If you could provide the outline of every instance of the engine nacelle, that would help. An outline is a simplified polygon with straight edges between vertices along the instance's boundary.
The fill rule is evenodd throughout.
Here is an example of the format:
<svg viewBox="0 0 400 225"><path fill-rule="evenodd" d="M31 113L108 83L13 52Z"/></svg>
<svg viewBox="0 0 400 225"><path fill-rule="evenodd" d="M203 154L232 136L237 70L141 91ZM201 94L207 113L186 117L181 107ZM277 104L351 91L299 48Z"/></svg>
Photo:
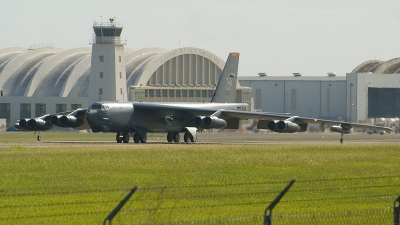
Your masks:
<svg viewBox="0 0 400 225"><path fill-rule="evenodd" d="M29 128L27 126L27 120L30 120L28 119L22 119L18 122L18 127L19 125L20 129L25 130L29 130Z"/></svg>
<svg viewBox="0 0 400 225"><path fill-rule="evenodd" d="M35 131L39 131L48 130L52 128L52 124L50 122L42 120L43 119L36 118L34 119L25 120L26 122L26 128L29 130ZM20 125L22 128L21 124Z"/></svg>
<svg viewBox="0 0 400 225"><path fill-rule="evenodd" d="M348 134L352 133L353 129L347 129L340 126L331 126L330 129L331 131L344 134Z"/></svg>
<svg viewBox="0 0 400 225"><path fill-rule="evenodd" d="M59 122L59 118L62 116L57 115L59 116L52 116L50 120L51 123L56 126L63 127Z"/></svg>
<svg viewBox="0 0 400 225"><path fill-rule="evenodd" d="M272 132L273 131L281 133L290 133L299 132L301 131L301 127L297 124L289 121L280 120L282 121L269 121L267 125L268 125L268 130L269 128Z"/></svg>
<svg viewBox="0 0 400 225"><path fill-rule="evenodd" d="M227 122L224 120L220 118L213 116L207 116L205 117L197 117L194 119L194 123L196 127L199 127L207 129L213 128L217 129L222 128L227 126Z"/></svg>
<svg viewBox="0 0 400 225"><path fill-rule="evenodd" d="M277 123L280 122L276 120L272 120L268 122L267 125L268 129L270 129L272 131L276 131L277 129Z"/></svg>
<svg viewBox="0 0 400 225"><path fill-rule="evenodd" d="M82 119L74 117L75 116L65 116L65 115L58 118L58 124L59 124L63 127L72 127L72 128L81 126L85 123L84 122Z"/></svg>
<svg viewBox="0 0 400 225"><path fill-rule="evenodd" d="M19 124L19 122L16 122L14 125L15 128L19 130L23 130L23 129Z"/></svg>
<svg viewBox="0 0 400 225"><path fill-rule="evenodd" d="M277 128L278 132L286 133L290 133L299 132L300 130L300 126L298 124L288 121L284 121L282 120L277 123Z"/></svg>
<svg viewBox="0 0 400 225"><path fill-rule="evenodd" d="M202 117L199 116L195 118L194 121L194 125L197 127L202 127L203 119L206 117L202 116Z"/></svg>

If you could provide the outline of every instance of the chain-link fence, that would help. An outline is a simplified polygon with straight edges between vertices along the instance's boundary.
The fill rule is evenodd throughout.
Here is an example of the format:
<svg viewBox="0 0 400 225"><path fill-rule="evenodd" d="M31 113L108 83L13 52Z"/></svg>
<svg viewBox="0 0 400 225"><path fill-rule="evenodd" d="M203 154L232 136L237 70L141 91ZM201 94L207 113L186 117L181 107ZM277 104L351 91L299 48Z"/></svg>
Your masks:
<svg viewBox="0 0 400 225"><path fill-rule="evenodd" d="M288 183L279 181L270 182L247 183L219 185L215 184L154 187L156 186L139 187L112 220L112 224L260 224L264 224L264 211ZM387 176L385 177L373 177L317 180L298 180L276 206L271 214L271 224L399 224L400 203L398 183L400 176ZM0 224L23 224L30 221L36 222L53 220L58 221L70 220L77 221L95 221L100 224L127 194L128 190L111 189L107 190L55 191L51 193L32 190L18 195L0 190L3 202L0 206ZM26 204L18 205L11 203L14 198L27 198ZM50 199L46 203L34 201L45 198ZM70 202L68 196L81 196L80 200L74 197ZM40 212L45 208L50 208L55 210ZM65 199L60 202L56 199ZM84 198L91 195L89 199Z"/></svg>
<svg viewBox="0 0 400 225"><path fill-rule="evenodd" d="M281 182L271 183L234 184L230 185L201 185L166 187L140 187L115 219L115 224L133 223L138 224L264 224L264 210L267 206L282 190L285 184ZM394 210L393 203L397 197L398 185L381 185L382 180L393 179L393 177L369 177L371 178L334 179L298 181L288 192L276 206L271 216L271 224L394 224ZM335 188L326 183L337 183Z"/></svg>

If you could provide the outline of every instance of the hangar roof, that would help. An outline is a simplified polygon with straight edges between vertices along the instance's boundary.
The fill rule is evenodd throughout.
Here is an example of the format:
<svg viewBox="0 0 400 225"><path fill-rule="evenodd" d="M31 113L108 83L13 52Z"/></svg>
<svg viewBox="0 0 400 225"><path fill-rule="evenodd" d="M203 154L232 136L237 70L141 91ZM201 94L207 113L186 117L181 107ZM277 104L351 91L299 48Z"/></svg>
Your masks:
<svg viewBox="0 0 400 225"><path fill-rule="evenodd" d="M46 47L35 49L30 49L19 47L0 49L0 88L5 96L25 96L29 97L33 96L38 97L46 96L59 97L87 97L90 71L91 57L91 47L76 48L67 50L53 47ZM189 84L214 85L220 74L224 65L224 61L206 50L190 47L171 50L159 48L146 48L138 50L134 50L124 47L126 67L126 77L128 85L133 85L154 84L150 80L157 75L153 80L158 84L162 79L162 85L179 85L179 79L183 82L189 82ZM175 80L170 78L174 73L182 77ZM193 75L193 77L186 77L186 72ZM212 74L202 79L201 76L207 76L208 73Z"/></svg>
<svg viewBox="0 0 400 225"><path fill-rule="evenodd" d="M388 74L395 74L400 73L400 58L396 58L386 61L374 60L370 60L363 63L356 67L352 72L353 73L367 73Z"/></svg>

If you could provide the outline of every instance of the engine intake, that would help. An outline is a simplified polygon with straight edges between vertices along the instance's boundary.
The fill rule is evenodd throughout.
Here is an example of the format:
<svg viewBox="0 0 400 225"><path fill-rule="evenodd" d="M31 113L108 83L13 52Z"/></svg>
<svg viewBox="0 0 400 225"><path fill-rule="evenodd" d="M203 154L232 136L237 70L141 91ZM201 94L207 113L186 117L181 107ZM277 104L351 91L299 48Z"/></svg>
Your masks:
<svg viewBox="0 0 400 225"><path fill-rule="evenodd" d="M297 124L289 121L280 120L282 121L269 121L268 124L268 129L271 129L269 130L277 132L282 133L290 133L299 132L301 131L301 127Z"/></svg>
<svg viewBox="0 0 400 225"><path fill-rule="evenodd" d="M26 129L36 131L48 130L52 128L52 124L50 122L42 120L42 119L37 118L35 119L31 119L27 120L25 119L26 124L26 128ZM21 126L21 124L19 125L23 128L25 128L25 127Z"/></svg>
<svg viewBox="0 0 400 225"><path fill-rule="evenodd" d="M62 116L52 116L50 120L51 123L56 126L63 127L59 122L59 118Z"/></svg>
<svg viewBox="0 0 400 225"><path fill-rule="evenodd" d="M24 130L27 130L28 129L27 124L27 119L21 119L18 123L19 127Z"/></svg>
<svg viewBox="0 0 400 225"><path fill-rule="evenodd" d="M268 129L270 129L272 131L276 131L277 127L277 123L280 122L276 120L272 120L270 121L269 121L267 125Z"/></svg>
<svg viewBox="0 0 400 225"><path fill-rule="evenodd" d="M194 123L196 127L200 127L206 129L214 128L217 129L222 128L227 126L227 122L224 120L214 116L208 116L204 117L197 117L194 119Z"/></svg>
<svg viewBox="0 0 400 225"><path fill-rule="evenodd" d="M74 117L75 116L62 116L58 118L58 124L59 124L64 127L72 127L72 128L81 126L85 123L84 122L82 119Z"/></svg>

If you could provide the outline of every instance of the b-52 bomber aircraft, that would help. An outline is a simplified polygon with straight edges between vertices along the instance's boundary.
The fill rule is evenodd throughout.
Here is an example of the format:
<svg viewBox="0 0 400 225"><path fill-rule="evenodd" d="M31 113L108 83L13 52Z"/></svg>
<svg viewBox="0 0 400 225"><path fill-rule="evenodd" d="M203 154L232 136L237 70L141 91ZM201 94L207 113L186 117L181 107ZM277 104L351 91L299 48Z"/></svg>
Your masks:
<svg viewBox="0 0 400 225"><path fill-rule="evenodd" d="M393 131L390 128L370 125L301 117L278 113L251 112L247 111L249 106L243 103L234 103L236 92L239 53L230 53L221 75L214 94L210 103L159 103L137 102L94 102L88 109L83 108L68 112L45 115L41 117L30 119L22 119L15 124L16 128L38 132L37 138L40 142L40 131L48 130L55 126L78 129L76 130L90 129L94 132L114 132L118 143L128 143L131 133L135 143L145 143L147 139L147 133L156 132L167 132L167 142L180 142L180 133L184 133L183 138L185 142L197 142L197 130L216 128L238 129L240 119L259 119L257 129L269 129L274 132L287 133L303 132L307 130L308 123L321 124L322 129L325 125L330 125L331 131L341 133L340 143L343 143L343 134L351 133L353 127L378 130Z"/></svg>

